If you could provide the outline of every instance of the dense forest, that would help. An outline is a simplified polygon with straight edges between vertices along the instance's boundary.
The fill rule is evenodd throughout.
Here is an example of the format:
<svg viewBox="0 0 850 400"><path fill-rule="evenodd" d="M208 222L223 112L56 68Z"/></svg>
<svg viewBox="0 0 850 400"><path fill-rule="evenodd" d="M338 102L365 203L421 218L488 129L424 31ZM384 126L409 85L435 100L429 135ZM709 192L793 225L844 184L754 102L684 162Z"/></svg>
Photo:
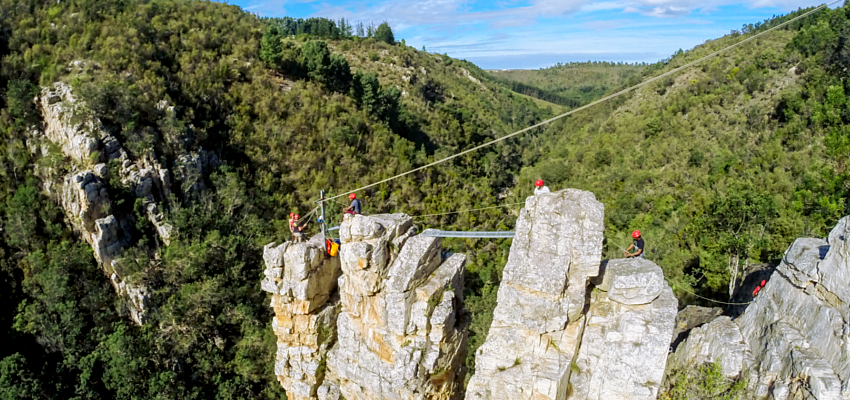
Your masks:
<svg viewBox="0 0 850 400"><path fill-rule="evenodd" d="M387 25L363 27L328 20L262 19L225 4L179 0L71 0L58 3L39 0L0 0L0 154L4 155L0 171L0 332L6 344L0 352L0 398L285 398L273 374L274 341L267 295L260 290L263 244L288 238L287 214L311 210L320 189L335 194L389 177L538 122L553 115L470 63L416 50L398 42ZM606 206L606 257L618 257L631 229L643 230L649 257L663 267L683 305L700 302L689 293L727 300L730 278L748 264L777 261L791 240L799 236L822 236L848 209L847 161L850 145L846 68L850 67L850 9L843 7L815 14L653 86L451 162L377 186L361 194L366 213L397 212L424 215L520 202L531 193L531 181L542 177L552 189L574 187L593 191ZM151 317L143 327L133 324L86 243L69 228L61 208L46 195L38 170L69 168L61 154L44 156L29 151L43 118L32 99L56 81L70 84L89 109L134 157L151 157L170 169L183 154L204 149L221 160L198 195L177 189L164 217L181 233L167 245L139 239L128 253L154 266L134 271L133 277L153 288ZM784 20L784 16L736 32L650 66L558 66L551 73L564 75L562 87L545 89L582 104L622 86L662 73ZM468 254L465 304L471 319L468 366L474 370L473 354L486 335L510 241L446 240L446 248ZM510 230L519 206L416 219L425 228ZM585 89L571 80L580 76L595 86ZM168 114L161 111L160 102L174 106ZM137 213L129 200L122 212Z"/></svg>
<svg viewBox="0 0 850 400"><path fill-rule="evenodd" d="M493 76L495 81L509 87L515 92L564 106L575 107L586 104L613 91L637 84L642 76L641 72L648 67L645 63L637 64L602 62L586 62L578 63L574 62L565 64L559 63L552 67L536 70L497 70L487 71Z"/></svg>

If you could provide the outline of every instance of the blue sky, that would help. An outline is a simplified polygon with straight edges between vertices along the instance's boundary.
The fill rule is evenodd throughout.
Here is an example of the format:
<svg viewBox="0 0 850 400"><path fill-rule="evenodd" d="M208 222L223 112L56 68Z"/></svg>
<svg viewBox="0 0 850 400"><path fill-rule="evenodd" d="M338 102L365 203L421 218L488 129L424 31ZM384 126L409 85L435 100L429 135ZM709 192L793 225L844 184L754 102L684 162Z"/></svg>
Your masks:
<svg viewBox="0 0 850 400"><path fill-rule="evenodd" d="M259 16L321 17L376 24L386 21L391 25L397 40L404 39L408 45L471 61L485 69L533 69L546 67L561 62L596 60L601 61L651 62L666 58L679 49L689 49L709 39L720 37L741 26L804 7L823 4L812 0L747 0L743 1L715 0L500 0L494 1L450 0L365 1L353 0L227 0Z"/></svg>

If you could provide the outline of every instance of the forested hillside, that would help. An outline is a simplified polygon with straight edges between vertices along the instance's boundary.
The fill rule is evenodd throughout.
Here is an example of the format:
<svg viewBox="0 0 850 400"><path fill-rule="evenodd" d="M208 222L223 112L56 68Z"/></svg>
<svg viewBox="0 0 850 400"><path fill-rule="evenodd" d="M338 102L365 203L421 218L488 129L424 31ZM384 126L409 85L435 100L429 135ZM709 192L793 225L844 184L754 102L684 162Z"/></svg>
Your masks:
<svg viewBox="0 0 850 400"><path fill-rule="evenodd" d="M586 104L607 94L615 89L621 89L638 83L643 71L648 67L644 64L636 64L601 62L573 62L536 70L494 70L488 71L497 81L507 86L516 92L522 94L565 106L575 107Z"/></svg>
<svg viewBox="0 0 850 400"><path fill-rule="evenodd" d="M336 194L400 173L527 126L552 116L470 63L414 50L380 26L357 35L359 29L326 20L260 19L233 6L199 1L0 0L0 151L4 157L0 172L0 334L6 344L0 352L0 398L284 398L273 372L274 344L267 296L260 289L263 244L288 239L287 214L312 210L320 189ZM591 190L606 206L606 256L618 257L632 228L644 231L648 257L662 266L684 303L695 301L685 290L725 300L731 275L745 264L776 261L793 237L822 234L848 211L847 158L850 153L849 108L844 77L850 64L850 9L826 10L656 85L489 148L360 193L366 213L405 212L417 216L519 202L532 192L531 182L541 176L553 190L569 187ZM219 166L203 180L204 191L176 190L163 216L180 233L168 245L137 239L127 257L146 265L132 276L153 288L150 320L142 326L133 325L86 243L71 231L61 208L47 197L38 171L69 169L61 153L30 151L49 145L33 138L43 119L33 99L54 82L67 82L87 106L89 118L98 118L135 158L151 157L172 170L182 156L202 150L215 154ZM487 332L510 241L457 240L447 240L444 247L468 254L465 303L471 320L468 366ZM562 94L583 104L614 89L666 71L772 25L775 20L714 41L647 68L607 66L618 74L600 73L597 86L584 88L565 78ZM510 230L517 207L416 219L422 226L451 229ZM140 211L129 200L117 209L131 215Z"/></svg>
<svg viewBox="0 0 850 400"><path fill-rule="evenodd" d="M690 290L721 301L728 299L731 277L740 276L745 266L762 262L777 263L788 244L798 237L824 237L833 223L850 212L847 160L850 155L850 138L846 74L850 26L847 7L825 10L756 39L674 77L665 78L636 92L633 96L613 101L552 126L537 138L536 165L522 170L520 184L528 185L540 175L556 187L576 187L593 191L606 206L606 254L617 258L631 242L629 232L639 228L647 242L647 256L662 266L677 295L686 303L702 301L689 294ZM668 62L648 67L643 76L653 76L696 59L791 18L796 14L762 22L672 57Z"/></svg>
<svg viewBox="0 0 850 400"><path fill-rule="evenodd" d="M0 200L3 285L1 327L4 341L0 394L1 398L283 398L273 374L274 342L267 296L258 288L262 273L262 245L289 238L286 219L290 212L307 214L321 189L334 193L369 183L544 119L549 112L497 85L481 83L482 70L444 56L422 53L396 42L388 26L369 29L367 38L355 37L331 21L261 20L234 7L216 3L184 1L74 1L60 2L4 0L0 5L2 48L2 165ZM42 116L32 99L55 82L67 82L87 108L89 118L98 118L134 159L152 158L165 167L177 172L180 159L199 152L213 153L220 166L200 183L201 193L178 187L168 204L160 204L165 219L179 234L167 245L143 235L150 230L132 197L115 192L115 211L138 216L133 248L126 252L127 278L152 288L149 320L141 328L132 323L85 242L73 234L61 209L44 194L43 171L69 171L73 163L33 134L42 127ZM365 212L431 213L497 204L524 162L513 141L480 153L361 193ZM509 243L454 244L455 249L471 253L470 268L495 283ZM490 214L469 215L459 220L430 220L436 225L506 229L514 222L511 216L498 210ZM473 305L483 283L470 279ZM332 204L330 212L334 221L341 208ZM30 152L45 145L48 153Z"/></svg>

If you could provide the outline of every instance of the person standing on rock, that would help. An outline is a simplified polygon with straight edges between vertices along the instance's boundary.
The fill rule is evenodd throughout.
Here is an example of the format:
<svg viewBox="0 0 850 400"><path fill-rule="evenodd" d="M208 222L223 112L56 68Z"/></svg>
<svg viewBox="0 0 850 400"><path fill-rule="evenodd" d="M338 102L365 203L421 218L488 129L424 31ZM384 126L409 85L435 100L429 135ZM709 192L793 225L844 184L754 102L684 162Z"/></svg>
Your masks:
<svg viewBox="0 0 850 400"><path fill-rule="evenodd" d="M644 240L642 239L641 234L639 230L632 231L633 243L630 247L624 250L624 255L628 258L638 257L641 258L646 258L644 253L645 247ZM633 253L629 253L634 249L636 251Z"/></svg>
<svg viewBox="0 0 850 400"><path fill-rule="evenodd" d="M294 213L290 213L288 223L289 221L289 228L291 233L294 232L294 228L295 218L294 219L295 214Z"/></svg>
<svg viewBox="0 0 850 400"><path fill-rule="evenodd" d="M300 218L298 214L294 214L294 222L292 226L293 240L295 243L304 242L304 237L303 230L309 221L309 219L300 224Z"/></svg>
<svg viewBox="0 0 850 400"><path fill-rule="evenodd" d="M349 198L351 201L350 205L343 210L344 214L349 214L356 215L361 214L361 204L354 193L349 194Z"/></svg>
<svg viewBox="0 0 850 400"><path fill-rule="evenodd" d="M550 191L548 187L544 185L543 181L538 179L535 183L535 187L534 194L535 196L538 195L546 193L550 193Z"/></svg>

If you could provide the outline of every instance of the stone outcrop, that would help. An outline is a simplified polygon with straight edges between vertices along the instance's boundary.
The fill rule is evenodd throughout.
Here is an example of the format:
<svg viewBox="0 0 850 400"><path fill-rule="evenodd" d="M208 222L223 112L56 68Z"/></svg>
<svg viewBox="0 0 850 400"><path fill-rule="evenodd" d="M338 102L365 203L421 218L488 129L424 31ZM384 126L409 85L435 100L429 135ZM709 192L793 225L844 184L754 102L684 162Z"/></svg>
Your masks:
<svg viewBox="0 0 850 400"><path fill-rule="evenodd" d="M677 346L677 340L681 339L693 329L708 323L720 316L723 312L723 308L715 307L711 308L691 305L688 305L677 314L673 334L674 341L673 344L673 351Z"/></svg>
<svg viewBox="0 0 850 400"><path fill-rule="evenodd" d="M142 200L145 216L153 226L160 243L168 245L175 233L173 227L165 221L160 208L168 204L171 193L170 173L150 154L134 161L117 139L106 131L99 120L91 115L84 102L76 98L70 86L63 83L57 83L50 87L43 88L38 100L44 122L42 130L33 129L29 149L53 157L50 143L54 144L70 162L58 168L43 168L38 171L47 193L61 205L71 226L91 245L96 258L112 282L117 292L127 298L131 316L139 324L143 323L146 311L148 289L136 278L132 284L121 274L117 265L126 247L132 243L135 221L133 216L113 213L110 189L125 191ZM120 182L120 188L111 188L108 182ZM111 169L108 165L118 166Z"/></svg>
<svg viewBox="0 0 850 400"><path fill-rule="evenodd" d="M218 159L214 153L203 151L182 155L178 157L175 164L175 175L183 192L188 195L198 195L206 190L206 185L204 179L212 170L218 166Z"/></svg>
<svg viewBox="0 0 850 400"><path fill-rule="evenodd" d="M493 320L486 341L476 352L476 371L467 388L467 399L548 399L563 398L567 391L570 366L582 332L587 280L599 274L602 247L604 207L592 193L576 190L566 190L555 193L529 197L517 220L515 236L499 290Z"/></svg>
<svg viewBox="0 0 850 400"><path fill-rule="evenodd" d="M304 244L271 244L265 247L266 277L260 286L271 294L276 317L273 324L278 340L278 352L275 370L290 399L450 399L461 395L463 379L462 363L465 357L466 331L461 313L465 256L443 252L440 239L415 235L411 217L401 214L349 217L341 224L340 235L342 243L338 257L329 257L318 237Z"/></svg>
<svg viewBox="0 0 850 400"><path fill-rule="evenodd" d="M357 215L344 221L340 229L343 276L339 279L342 310L338 320L338 342L328 356L329 375L338 384L341 395L348 399L448 399L460 394L463 378L461 367L465 354L467 333L460 314L463 300L463 274L466 256L443 252L440 238L416 236L411 217L401 214L366 217Z"/></svg>
<svg viewBox="0 0 850 400"><path fill-rule="evenodd" d="M733 321L727 317L718 318L700 328L695 329L670 358L667 385L672 385L674 377L683 369L696 368L706 363L719 362L725 377L746 377L752 398L793 399L845 399L850 397L850 349L848 345L850 302L850 217L844 217L832 231L827 240L808 238L796 240L786 252L782 261L758 295L740 316Z"/></svg>
<svg viewBox="0 0 850 400"><path fill-rule="evenodd" d="M43 88L39 102L44 120L44 134L35 133L35 139L46 139L60 147L64 155L74 160L72 170L83 170L93 173L105 182L109 172L105 162L114 162L119 165L118 172L121 184L137 197L143 200L148 219L154 226L161 240L167 245L173 233L173 227L164 222L158 205L168 201L171 185L168 170L164 168L154 159L148 156L133 161L116 138L105 131L99 120L88 115L85 104L75 97L70 86L63 83L57 83L51 88ZM60 198L64 205L65 199Z"/></svg>
<svg viewBox="0 0 850 400"><path fill-rule="evenodd" d="M315 398L318 387L323 382L328 351L336 336L336 322L339 312L339 300L329 301L337 286L337 280L341 273L339 257L329 257L324 250L324 245L318 237L306 243L286 242L280 245L273 243L264 247L265 277L261 285L262 289L272 294L271 305L275 314L272 326L278 340L278 348L275 365L275 374L282 386L286 389L288 398L294 400Z"/></svg>
<svg viewBox="0 0 850 400"><path fill-rule="evenodd" d="M678 302L663 277L660 266L644 259L632 259L610 260L605 270L603 284L593 291L579 348L569 379L573 389L570 398L599 400L610 399L655 399L664 375L666 360L674 326Z"/></svg>
<svg viewBox="0 0 850 400"><path fill-rule="evenodd" d="M577 190L562 191L528 198L517 222L516 233L498 294L494 318L486 341L476 353L476 373L469 382L466 399L654 399L662 378L676 314L677 302L658 265L643 259L615 260L601 264L603 222L603 205L590 193Z"/></svg>

